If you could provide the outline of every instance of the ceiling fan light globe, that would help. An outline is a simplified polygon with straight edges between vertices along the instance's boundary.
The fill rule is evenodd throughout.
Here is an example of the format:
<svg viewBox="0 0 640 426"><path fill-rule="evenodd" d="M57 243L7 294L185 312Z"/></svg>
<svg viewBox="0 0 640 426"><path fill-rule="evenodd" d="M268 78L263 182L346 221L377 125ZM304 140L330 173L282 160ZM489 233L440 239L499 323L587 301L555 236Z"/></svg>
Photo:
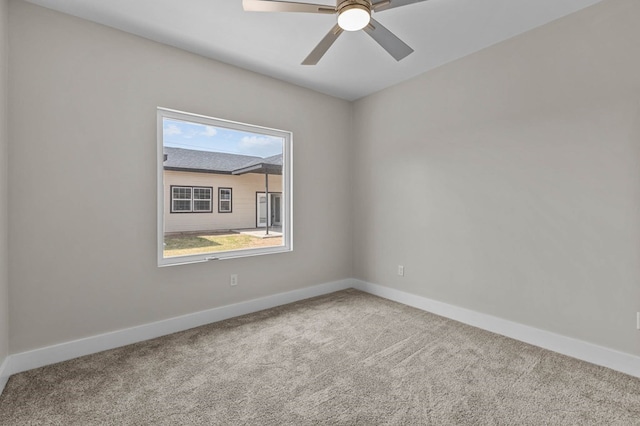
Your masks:
<svg viewBox="0 0 640 426"><path fill-rule="evenodd" d="M357 31L363 29L369 24L371 16L369 10L362 6L358 5L352 5L354 6L347 7L341 11L338 17L338 24L344 31Z"/></svg>

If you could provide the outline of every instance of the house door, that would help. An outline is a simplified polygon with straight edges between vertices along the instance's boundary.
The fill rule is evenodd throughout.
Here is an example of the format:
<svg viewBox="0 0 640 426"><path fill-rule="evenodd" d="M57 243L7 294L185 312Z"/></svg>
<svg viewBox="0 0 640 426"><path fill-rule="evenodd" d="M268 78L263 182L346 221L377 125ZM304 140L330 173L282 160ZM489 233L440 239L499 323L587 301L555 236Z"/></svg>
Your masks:
<svg viewBox="0 0 640 426"><path fill-rule="evenodd" d="M271 212L270 216L271 220L270 226L282 226L281 213L281 201L282 199L281 194L270 194L271 198L270 208Z"/></svg>
<svg viewBox="0 0 640 426"><path fill-rule="evenodd" d="M265 193L256 193L256 227L266 227L267 221L267 198Z"/></svg>
<svg viewBox="0 0 640 426"><path fill-rule="evenodd" d="M265 193L256 193L256 227L266 227L267 223L267 217L269 220L269 226L282 226L282 193L269 193L269 203L267 203L267 198Z"/></svg>

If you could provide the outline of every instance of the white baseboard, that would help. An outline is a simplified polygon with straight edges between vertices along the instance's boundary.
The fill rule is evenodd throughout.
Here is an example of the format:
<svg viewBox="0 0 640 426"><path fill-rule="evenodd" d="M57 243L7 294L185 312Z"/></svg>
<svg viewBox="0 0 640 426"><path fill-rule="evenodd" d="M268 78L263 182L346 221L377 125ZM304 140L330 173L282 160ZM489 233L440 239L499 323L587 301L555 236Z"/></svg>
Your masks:
<svg viewBox="0 0 640 426"><path fill-rule="evenodd" d="M640 357L618 351L481 313L379 285L353 279L346 279L247 301L134 327L89 337L16 354L9 355L0 366L0 394L4 388L10 375L36 368L115 348L266 309L349 288L353 288L467 324L588 362L610 368L640 378Z"/></svg>
<svg viewBox="0 0 640 426"><path fill-rule="evenodd" d="M583 341L478 312L386 287L358 280L353 280L353 287L359 290L410 306L451 319L546 349L591 363L605 367L640 378L640 357Z"/></svg>
<svg viewBox="0 0 640 426"><path fill-rule="evenodd" d="M0 393L1 395L7 383L8 379L10 375L8 372L8 362L9 358L8 357L3 360L2 364L0 364Z"/></svg>
<svg viewBox="0 0 640 426"><path fill-rule="evenodd" d="M185 315L147 324L85 338L11 355L6 359L0 372L0 377L6 377L3 382L0 378L1 391L10 375L36 368L111 349L204 325L231 318L337 291L352 287L353 280L346 279L264 297L221 307Z"/></svg>

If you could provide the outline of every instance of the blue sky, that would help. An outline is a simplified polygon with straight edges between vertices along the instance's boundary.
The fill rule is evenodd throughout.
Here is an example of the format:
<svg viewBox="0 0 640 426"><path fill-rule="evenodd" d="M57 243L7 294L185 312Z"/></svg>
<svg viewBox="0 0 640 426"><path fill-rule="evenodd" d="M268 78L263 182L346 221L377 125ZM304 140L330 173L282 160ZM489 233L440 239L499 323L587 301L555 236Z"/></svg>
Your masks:
<svg viewBox="0 0 640 426"><path fill-rule="evenodd" d="M245 132L195 123L163 118L163 141L165 146L197 150L221 152L262 157L266 157L282 153L283 142L282 138L274 137L255 133Z"/></svg>

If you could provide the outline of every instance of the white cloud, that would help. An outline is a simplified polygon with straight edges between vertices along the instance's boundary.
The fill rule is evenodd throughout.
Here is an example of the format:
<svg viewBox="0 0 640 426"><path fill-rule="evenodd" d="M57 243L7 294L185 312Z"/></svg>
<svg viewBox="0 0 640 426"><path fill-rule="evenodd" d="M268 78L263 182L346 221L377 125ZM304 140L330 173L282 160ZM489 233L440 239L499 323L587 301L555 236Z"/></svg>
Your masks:
<svg viewBox="0 0 640 426"><path fill-rule="evenodd" d="M165 136L182 134L181 130L177 125L173 124L168 124L170 125L165 126L163 130Z"/></svg>
<svg viewBox="0 0 640 426"><path fill-rule="evenodd" d="M208 137L212 137L216 135L217 134L217 130L214 127L210 126L204 126L204 131L199 134Z"/></svg>

